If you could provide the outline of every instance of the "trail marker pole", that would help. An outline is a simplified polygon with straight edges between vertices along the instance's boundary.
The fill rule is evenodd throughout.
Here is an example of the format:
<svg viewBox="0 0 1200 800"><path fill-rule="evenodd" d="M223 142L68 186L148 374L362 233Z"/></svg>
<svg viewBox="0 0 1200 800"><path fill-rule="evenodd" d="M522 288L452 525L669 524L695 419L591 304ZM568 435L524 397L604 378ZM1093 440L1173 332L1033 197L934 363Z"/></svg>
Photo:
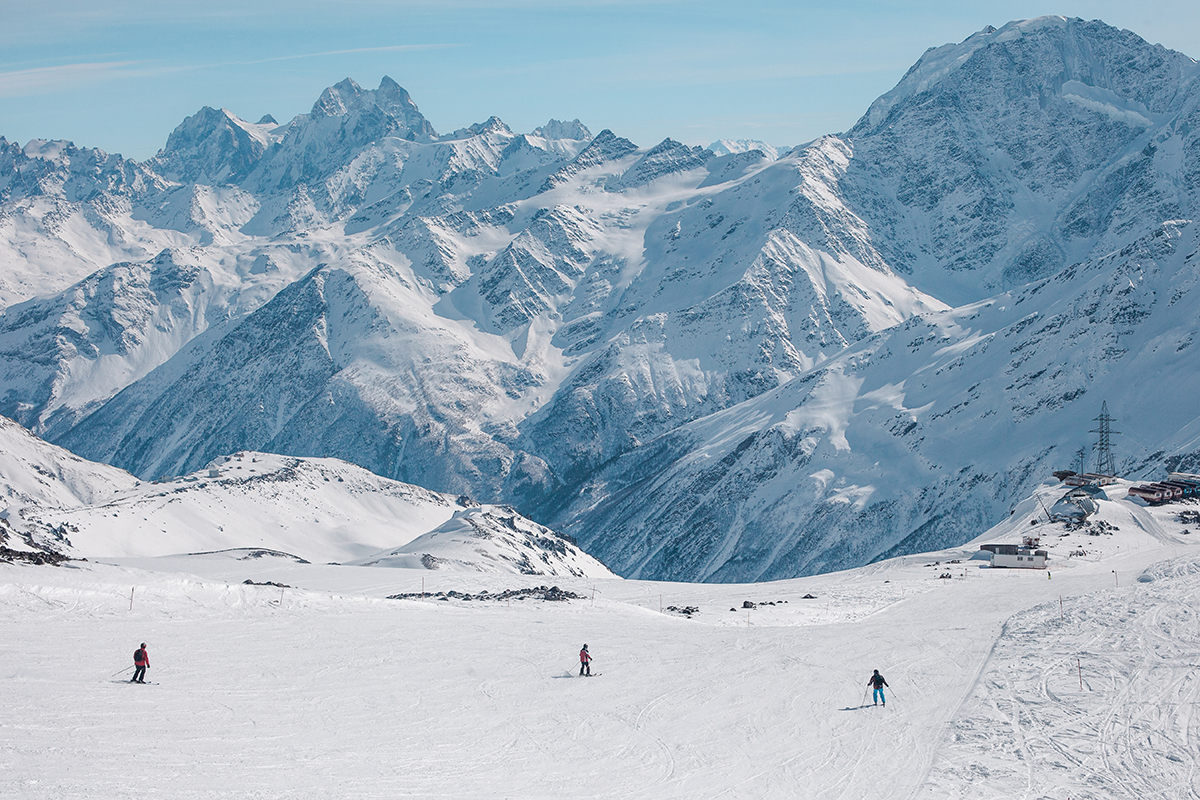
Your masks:
<svg viewBox="0 0 1200 800"><path fill-rule="evenodd" d="M594 585L592 588L591 604L594 608L594 602L596 590Z"/></svg>
<svg viewBox="0 0 1200 800"><path fill-rule="evenodd" d="M1119 586L1119 580L1117 574L1115 570L1112 571L1112 572L1114 576L1114 584L1115 586Z"/></svg>
<svg viewBox="0 0 1200 800"><path fill-rule="evenodd" d="M1079 675L1079 680L1081 692L1083 689L1082 674L1080 661L1077 657L1077 667Z"/></svg>
<svg viewBox="0 0 1200 800"><path fill-rule="evenodd" d="M1065 617L1063 609L1063 600L1060 594L1060 622L1065 621Z"/></svg>
<svg viewBox="0 0 1200 800"><path fill-rule="evenodd" d="M278 603L281 607L283 602L284 594L284 587L281 587L280 599L279 599Z"/></svg>
<svg viewBox="0 0 1200 800"><path fill-rule="evenodd" d="M129 610L132 611L134 596L135 587L131 587L131 591L130 602Z"/></svg>

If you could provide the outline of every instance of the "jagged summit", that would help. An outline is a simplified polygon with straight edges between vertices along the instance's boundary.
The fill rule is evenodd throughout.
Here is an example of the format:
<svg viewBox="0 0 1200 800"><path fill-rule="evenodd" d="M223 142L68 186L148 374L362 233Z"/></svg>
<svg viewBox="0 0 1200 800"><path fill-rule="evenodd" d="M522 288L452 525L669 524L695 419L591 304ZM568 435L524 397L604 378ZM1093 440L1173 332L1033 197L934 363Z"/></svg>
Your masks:
<svg viewBox="0 0 1200 800"><path fill-rule="evenodd" d="M250 124L225 109L215 109L206 106L182 122L170 135L165 146L150 163L166 177L174 181L212 184L233 183L242 179L253 169L268 147L279 139L268 131L273 123Z"/></svg>
<svg viewBox="0 0 1200 800"><path fill-rule="evenodd" d="M378 89L371 91L362 89L352 78L347 78L324 90L312 109L311 114L313 118L346 116L356 111L361 111L373 105L402 123L404 129L419 137L436 136L434 128L423 116L407 91L389 77L383 76Z"/></svg>
<svg viewBox="0 0 1200 800"><path fill-rule="evenodd" d="M852 566L888 550L941 544L1001 512L1064 450L1078 448L1060 415L1092 415L1099 385L1119 419L1135 416L1146 375L1173 374L1177 386L1192 388L1196 251L1200 182L1200 89L1195 62L1102 23L1052 17L983 30L960 43L932 49L848 134L821 137L772 160L759 148L719 153L666 139L651 148L560 120L518 135L496 118L436 137L403 89L387 78L372 92L347 79L326 90L312 111L279 126L207 108L187 118L157 160L141 165L62 143L0 144L0 298L25 300L0 316L0 409L76 453L151 477L187 471L236 448L345 458L386 476L514 507L607 550L624 571L725 581ZM1162 450L1185 468L1196 459L1192 390L1155 406L1134 469Z"/></svg>
<svg viewBox="0 0 1200 800"><path fill-rule="evenodd" d="M579 141L588 141L593 138L591 132L577 118L570 122L565 122L554 119L549 120L546 124L535 129L532 134L548 139L567 139Z"/></svg>

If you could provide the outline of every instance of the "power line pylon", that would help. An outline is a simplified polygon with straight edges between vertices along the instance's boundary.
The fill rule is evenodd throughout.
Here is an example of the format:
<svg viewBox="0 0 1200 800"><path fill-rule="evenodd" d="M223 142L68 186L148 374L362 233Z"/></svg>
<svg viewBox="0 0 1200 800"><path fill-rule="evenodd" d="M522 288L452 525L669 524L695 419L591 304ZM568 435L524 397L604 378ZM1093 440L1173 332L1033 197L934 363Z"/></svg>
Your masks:
<svg viewBox="0 0 1200 800"><path fill-rule="evenodd" d="M1081 475L1086 472L1087 449L1081 446L1076 453L1076 472Z"/></svg>
<svg viewBox="0 0 1200 800"><path fill-rule="evenodd" d="M1116 472L1115 462L1111 449L1111 436L1118 435L1120 431L1112 431L1110 424L1115 420L1109 415L1106 400L1102 404L1102 410L1100 416L1094 419L1099 423L1098 428L1088 432L1098 434L1099 438L1093 449L1097 455L1097 473L1104 475L1115 476Z"/></svg>

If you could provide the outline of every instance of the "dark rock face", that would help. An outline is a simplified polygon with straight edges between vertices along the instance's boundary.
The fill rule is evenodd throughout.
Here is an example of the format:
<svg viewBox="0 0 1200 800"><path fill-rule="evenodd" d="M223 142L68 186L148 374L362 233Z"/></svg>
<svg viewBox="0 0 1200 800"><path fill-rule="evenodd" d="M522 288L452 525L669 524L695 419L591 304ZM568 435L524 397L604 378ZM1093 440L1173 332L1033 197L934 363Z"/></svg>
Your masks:
<svg viewBox="0 0 1200 800"><path fill-rule="evenodd" d="M447 592L427 593L403 593L386 597L393 600L414 599L459 600L464 601L503 601L532 599L553 602L561 602L586 599L585 597L574 592L563 590L556 586L539 586L539 587L503 590L499 592L484 591L478 594L473 594L452 590Z"/></svg>

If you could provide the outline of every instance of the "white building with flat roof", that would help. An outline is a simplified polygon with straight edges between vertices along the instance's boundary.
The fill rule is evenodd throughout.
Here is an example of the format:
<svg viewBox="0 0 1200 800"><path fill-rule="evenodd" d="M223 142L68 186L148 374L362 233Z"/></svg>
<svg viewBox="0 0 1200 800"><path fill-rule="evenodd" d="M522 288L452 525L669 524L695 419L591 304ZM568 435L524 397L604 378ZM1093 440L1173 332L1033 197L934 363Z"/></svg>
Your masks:
<svg viewBox="0 0 1200 800"><path fill-rule="evenodd" d="M1039 549L1011 544L985 544L980 546L980 552L974 557L983 560L982 553L990 552L989 562L991 567L998 568L1045 569L1048 557L1047 551Z"/></svg>

